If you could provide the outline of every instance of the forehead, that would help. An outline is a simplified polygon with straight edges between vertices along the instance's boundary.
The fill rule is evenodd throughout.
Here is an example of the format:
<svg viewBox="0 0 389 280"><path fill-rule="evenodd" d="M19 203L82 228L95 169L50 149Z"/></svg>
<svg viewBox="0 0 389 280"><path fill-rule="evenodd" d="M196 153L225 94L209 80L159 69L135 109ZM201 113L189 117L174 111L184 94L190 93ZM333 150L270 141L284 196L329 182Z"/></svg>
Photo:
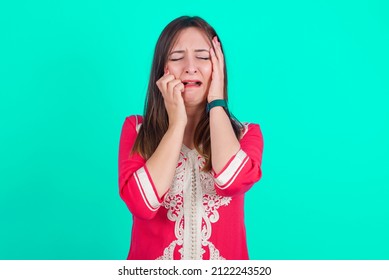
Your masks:
<svg viewBox="0 0 389 280"><path fill-rule="evenodd" d="M188 48L194 48L192 49L211 47L209 40L206 35L204 31L203 31L198 28L193 27L189 27L184 29L179 33L175 42L173 46L172 50Z"/></svg>

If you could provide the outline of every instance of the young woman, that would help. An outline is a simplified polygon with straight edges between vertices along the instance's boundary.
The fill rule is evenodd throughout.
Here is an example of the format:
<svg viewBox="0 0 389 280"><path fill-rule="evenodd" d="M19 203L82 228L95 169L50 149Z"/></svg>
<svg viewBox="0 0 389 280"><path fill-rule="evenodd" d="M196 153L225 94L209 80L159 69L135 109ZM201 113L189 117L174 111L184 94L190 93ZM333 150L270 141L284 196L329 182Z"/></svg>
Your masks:
<svg viewBox="0 0 389 280"><path fill-rule="evenodd" d="M261 177L261 161L264 141L258 124L243 124L231 117L227 105L227 75L225 61L221 44L214 29L201 18L184 16L174 20L165 27L157 42L154 55L147 94L144 116L130 116L125 119L121 134L119 152L119 187L120 195L133 215L133 224L130 250L127 259L248 259L244 220L244 195Z"/></svg>

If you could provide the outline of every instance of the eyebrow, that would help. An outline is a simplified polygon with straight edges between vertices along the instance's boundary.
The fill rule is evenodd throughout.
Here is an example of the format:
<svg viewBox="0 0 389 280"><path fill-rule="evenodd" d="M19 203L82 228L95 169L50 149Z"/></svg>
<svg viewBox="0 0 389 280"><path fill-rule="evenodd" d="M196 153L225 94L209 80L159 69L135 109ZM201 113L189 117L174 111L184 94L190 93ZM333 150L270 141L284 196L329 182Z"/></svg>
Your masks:
<svg viewBox="0 0 389 280"><path fill-rule="evenodd" d="M205 52L203 51L208 52L210 51L207 49L197 49L193 51L196 52ZM185 51L183 50L176 50L178 51L174 51L170 53L170 55L174 53L185 53Z"/></svg>

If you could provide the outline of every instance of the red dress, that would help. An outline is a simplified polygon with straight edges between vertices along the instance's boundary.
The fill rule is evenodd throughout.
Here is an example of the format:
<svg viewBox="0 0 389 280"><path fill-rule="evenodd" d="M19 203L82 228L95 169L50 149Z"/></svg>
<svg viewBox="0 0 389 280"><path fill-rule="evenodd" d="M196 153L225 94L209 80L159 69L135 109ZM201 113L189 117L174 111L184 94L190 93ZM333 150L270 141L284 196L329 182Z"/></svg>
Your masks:
<svg viewBox="0 0 389 280"><path fill-rule="evenodd" d="M248 259L248 254L244 221L244 195L261 177L261 163L263 147L263 139L259 125L244 123L245 129L240 140L241 149L233 156L219 173L200 171L205 161L195 150L191 150L184 145L182 146L175 174L170 189L162 198L158 197L155 187L145 164L146 160L138 154L129 156L142 122L142 116L130 116L125 119L122 129L119 148L119 191L121 197L133 215L133 224L131 238L131 245L127 259L226 259L241 260Z"/></svg>

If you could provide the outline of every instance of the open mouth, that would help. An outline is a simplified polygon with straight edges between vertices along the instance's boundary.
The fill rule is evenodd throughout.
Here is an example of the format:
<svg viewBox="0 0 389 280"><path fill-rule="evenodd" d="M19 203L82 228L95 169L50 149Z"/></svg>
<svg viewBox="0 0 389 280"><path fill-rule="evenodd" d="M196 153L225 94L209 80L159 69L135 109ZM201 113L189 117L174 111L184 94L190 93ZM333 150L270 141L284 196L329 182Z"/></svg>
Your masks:
<svg viewBox="0 0 389 280"><path fill-rule="evenodd" d="M185 87L194 86L196 87L201 86L202 83L199 81L188 81L186 80L181 82L183 83Z"/></svg>

